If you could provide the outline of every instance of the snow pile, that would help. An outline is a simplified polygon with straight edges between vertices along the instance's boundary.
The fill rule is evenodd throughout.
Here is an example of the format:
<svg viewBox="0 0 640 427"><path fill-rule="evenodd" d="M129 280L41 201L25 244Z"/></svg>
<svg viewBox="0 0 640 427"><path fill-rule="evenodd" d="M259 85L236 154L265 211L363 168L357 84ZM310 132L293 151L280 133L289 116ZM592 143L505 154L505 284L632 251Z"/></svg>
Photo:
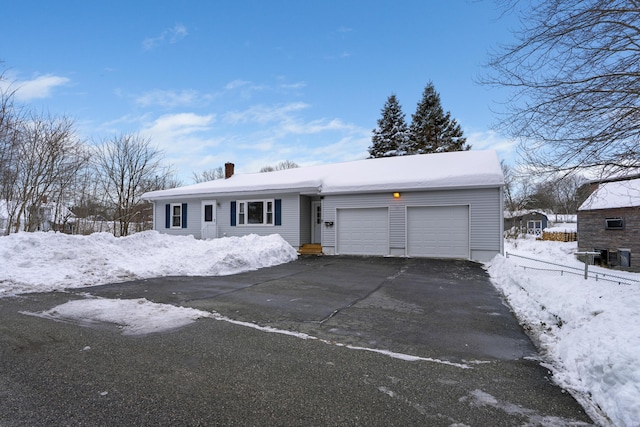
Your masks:
<svg viewBox="0 0 640 427"><path fill-rule="evenodd" d="M123 335L137 335L161 332L185 326L194 322L199 318L212 317L211 313L191 308L179 307L167 304L160 304L151 302L145 299L132 299L128 300L96 298L98 299L75 300L62 304L41 313L22 313L60 321L69 321L82 324L104 322L115 324L119 326Z"/></svg>
<svg viewBox="0 0 640 427"><path fill-rule="evenodd" d="M297 251L277 234L264 237L253 235L206 240L198 240L190 236L171 236L153 231L147 231L118 239L107 233L96 233L89 236L68 235L57 233L19 233L0 237L0 297L20 293L49 291L164 276L215 276L232 274L285 263L297 259Z"/></svg>
<svg viewBox="0 0 640 427"><path fill-rule="evenodd" d="M640 286L620 285L606 281L584 280L582 276L537 271L520 267L521 260L513 257L496 256L487 266L493 281L506 298L523 325L528 329L550 363L556 380L563 387L573 391L594 419L598 420L600 410L617 426L636 426L640 417ZM585 266L572 255L577 251L575 242L566 243L547 241L536 241L531 239L505 243L507 252L576 267ZM640 277L636 274L616 272L620 275Z"/></svg>
<svg viewBox="0 0 640 427"><path fill-rule="evenodd" d="M545 228L543 231L548 232L561 232L559 233L568 232L577 232L577 223L558 223L550 227Z"/></svg>

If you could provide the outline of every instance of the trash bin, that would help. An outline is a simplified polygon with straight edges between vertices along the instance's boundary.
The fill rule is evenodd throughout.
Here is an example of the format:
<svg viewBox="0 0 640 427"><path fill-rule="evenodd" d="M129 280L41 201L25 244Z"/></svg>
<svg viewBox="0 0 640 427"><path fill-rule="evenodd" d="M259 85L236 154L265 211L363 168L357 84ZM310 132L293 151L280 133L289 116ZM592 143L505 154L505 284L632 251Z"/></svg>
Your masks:
<svg viewBox="0 0 640 427"><path fill-rule="evenodd" d="M618 249L619 257L619 265L622 267L630 267L631 265L631 250L627 248L620 248Z"/></svg>

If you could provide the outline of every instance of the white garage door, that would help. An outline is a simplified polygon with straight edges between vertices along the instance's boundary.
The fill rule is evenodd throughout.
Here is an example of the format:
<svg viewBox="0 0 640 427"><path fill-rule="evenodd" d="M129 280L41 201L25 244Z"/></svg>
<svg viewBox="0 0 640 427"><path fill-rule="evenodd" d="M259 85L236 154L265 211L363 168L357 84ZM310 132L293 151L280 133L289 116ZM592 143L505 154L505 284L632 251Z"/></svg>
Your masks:
<svg viewBox="0 0 640 427"><path fill-rule="evenodd" d="M337 242L338 254L361 255L388 255L389 250L388 237L388 208L364 208L362 209L339 209L337 212Z"/></svg>
<svg viewBox="0 0 640 427"><path fill-rule="evenodd" d="M441 207L407 207L407 251L409 256L416 256L446 258L469 258L469 206L443 206Z"/></svg>

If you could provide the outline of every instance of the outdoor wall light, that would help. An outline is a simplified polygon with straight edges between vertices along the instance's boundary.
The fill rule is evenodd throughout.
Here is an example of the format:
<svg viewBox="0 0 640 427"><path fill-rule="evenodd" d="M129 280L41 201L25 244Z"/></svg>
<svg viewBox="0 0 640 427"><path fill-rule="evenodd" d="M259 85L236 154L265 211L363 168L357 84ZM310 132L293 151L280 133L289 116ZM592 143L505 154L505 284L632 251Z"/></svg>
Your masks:
<svg viewBox="0 0 640 427"><path fill-rule="evenodd" d="M326 221L324 222L325 226L330 227L331 227L335 224L334 223L333 221Z"/></svg>
<svg viewBox="0 0 640 427"><path fill-rule="evenodd" d="M394 192L393 194L393 198L395 199L399 199L400 197L400 192Z"/></svg>

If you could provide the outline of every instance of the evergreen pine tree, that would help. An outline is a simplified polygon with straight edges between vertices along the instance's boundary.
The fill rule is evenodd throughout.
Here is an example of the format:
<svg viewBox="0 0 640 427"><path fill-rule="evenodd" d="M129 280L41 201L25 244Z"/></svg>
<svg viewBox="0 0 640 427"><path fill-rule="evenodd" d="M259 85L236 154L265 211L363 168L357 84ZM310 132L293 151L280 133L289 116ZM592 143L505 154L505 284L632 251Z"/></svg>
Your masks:
<svg viewBox="0 0 640 427"><path fill-rule="evenodd" d="M466 144L466 139L463 135L462 129L455 119L451 119L449 112L444 113L442 108L439 94L436 92L432 82L429 82L424 90L422 100L418 103L416 111L412 116L412 122L409 129L410 139L407 154L420 154L459 151L465 151L471 149L470 145Z"/></svg>
<svg viewBox="0 0 640 427"><path fill-rule="evenodd" d="M370 158L386 157L397 156L406 154L406 148L408 141L408 128L405 119L405 115L402 111L395 94L391 94L388 98L382 110L382 117L377 121L378 127L373 130L372 144L369 148Z"/></svg>

